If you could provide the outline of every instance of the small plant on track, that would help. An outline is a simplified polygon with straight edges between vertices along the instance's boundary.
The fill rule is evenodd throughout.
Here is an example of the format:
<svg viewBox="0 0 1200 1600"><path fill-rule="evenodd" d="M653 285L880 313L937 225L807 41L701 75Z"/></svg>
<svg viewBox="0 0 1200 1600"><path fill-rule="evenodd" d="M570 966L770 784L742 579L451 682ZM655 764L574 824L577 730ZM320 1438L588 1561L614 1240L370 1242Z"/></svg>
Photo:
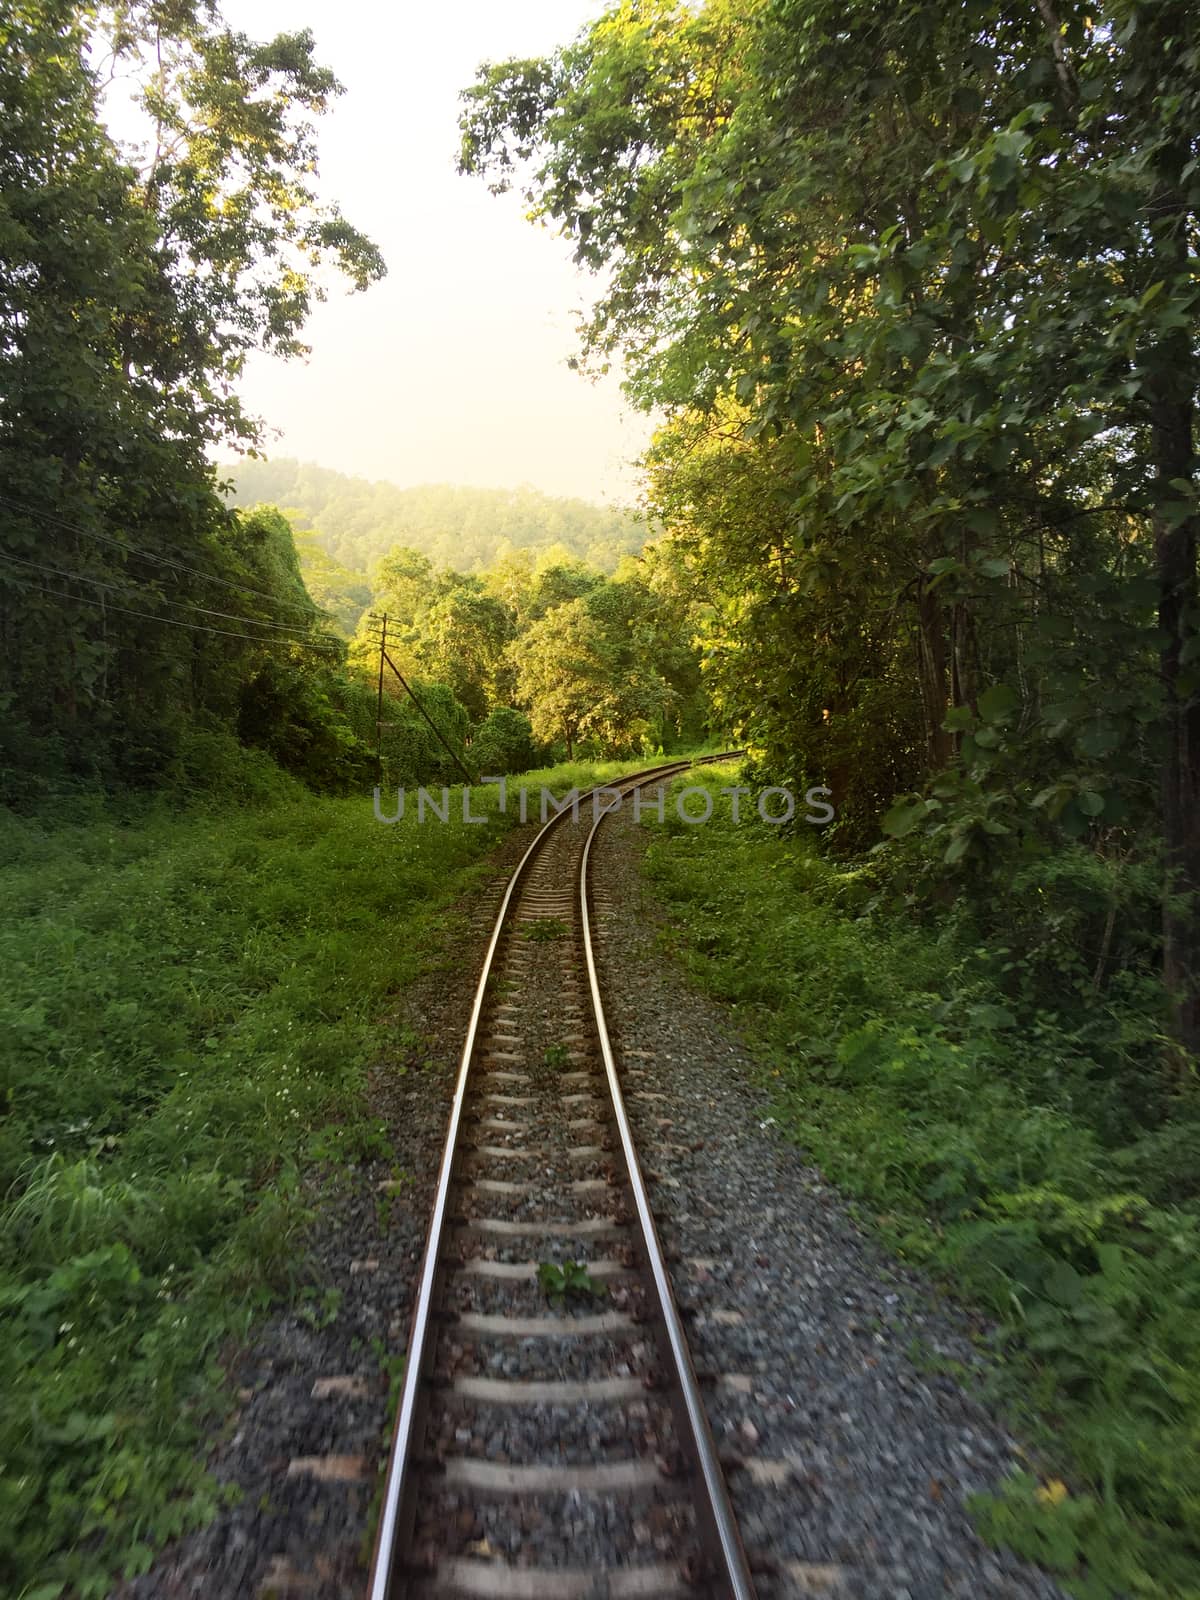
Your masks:
<svg viewBox="0 0 1200 1600"><path fill-rule="evenodd" d="M556 1074L562 1071L568 1066L570 1057L568 1047L561 1043L554 1043L547 1047L540 1061L531 1062L529 1066L530 1074L536 1084L545 1085Z"/></svg>
<svg viewBox="0 0 1200 1600"><path fill-rule="evenodd" d="M298 1319L314 1330L320 1331L336 1323L343 1298L342 1291L334 1287L327 1287L322 1291L310 1285L300 1291L296 1312Z"/></svg>
<svg viewBox="0 0 1200 1600"><path fill-rule="evenodd" d="M531 923L525 930L525 939L536 942L552 942L565 938L569 932L568 925L558 918L541 918Z"/></svg>
<svg viewBox="0 0 1200 1600"><path fill-rule="evenodd" d="M587 1301L602 1298L606 1292L606 1286L591 1276L584 1264L568 1260L562 1263L542 1262L538 1269L538 1281L552 1306L560 1308L572 1301Z"/></svg>

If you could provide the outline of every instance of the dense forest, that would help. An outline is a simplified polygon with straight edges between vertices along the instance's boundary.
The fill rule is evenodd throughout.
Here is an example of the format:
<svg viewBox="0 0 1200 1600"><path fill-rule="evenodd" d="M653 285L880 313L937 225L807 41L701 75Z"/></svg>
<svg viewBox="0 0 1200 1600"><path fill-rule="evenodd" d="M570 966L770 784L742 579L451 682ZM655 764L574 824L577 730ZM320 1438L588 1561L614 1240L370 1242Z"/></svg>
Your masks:
<svg viewBox="0 0 1200 1600"><path fill-rule="evenodd" d="M515 551L478 575L437 568L419 552L400 545L376 567L372 581L372 608L360 621L348 658L362 677L376 677L381 648L386 648L384 683L389 712L381 746L388 771L409 778L429 772L434 751L401 681L412 677L441 702L440 725L468 754L471 772L505 774L535 765L540 756L562 751L569 762L581 751L608 757L702 740L707 731L708 706L693 638L704 606L683 590L673 561L651 548L642 558L626 558L612 579L581 562L546 560L536 566L526 551Z"/></svg>
<svg viewBox="0 0 1200 1600"><path fill-rule="evenodd" d="M525 770L560 757L632 757L724 736L747 747L746 782L831 789L836 820L825 830L666 826L650 852L691 975L733 1004L770 1062L773 1113L904 1255L928 1263L992 1318L1008 1399L1054 1460L974 1509L986 1533L1058 1570L1080 1595L1194 1600L1200 1592L1200 587L1200 339L1200 28L1184 0L1045 0L952 7L926 0L623 0L551 56L486 64L463 94L460 172L521 197L595 277L579 364L623 367L630 398L659 417L638 516L536 493L371 483L293 461L257 460L265 429L238 397L249 352L299 356L310 309L334 281L365 291L387 270L376 245L315 191L318 125L341 88L303 31L255 42L204 0L20 0L0 7L0 753L5 1045L0 1093L0 1314L19 1402L1 1409L0 1530L0 1585L21 1594L97 1594L215 1506L191 1452L196 1418L218 1406L212 1357L290 1277L302 1174L329 1154L326 1119L370 1150L362 1089L380 1017L496 832L452 828L422 848L370 823L372 787ZM141 107L144 142L117 142L105 113L118 79Z"/></svg>
<svg viewBox="0 0 1200 1600"><path fill-rule="evenodd" d="M580 559L611 575L623 556L637 553L645 542L646 525L631 513L545 495L533 489L494 490L442 484L403 489L386 482L374 482L286 458L246 459L223 469L232 483L232 499L239 505L271 504L287 510L298 527L314 529L318 544L330 558L351 571L365 572L397 545L412 547L438 565L473 572L519 549L539 557L553 551L559 558Z"/></svg>
<svg viewBox="0 0 1200 1600"><path fill-rule="evenodd" d="M513 595L474 605L472 661L428 689L458 745L519 686L498 664L523 605L549 645L552 577L533 600L521 592L524 551L564 568L560 595L574 604L599 576L576 558L613 570L642 544L642 525L626 515L524 491L398 490L290 464L242 463L241 498L273 499L302 514L297 534L275 509L235 510L221 494L209 447L255 447L261 426L240 404L235 381L249 348L299 355L303 322L333 268L361 290L386 270L373 244L312 193L310 171L316 120L340 89L302 33L259 44L228 30L208 7L122 6L91 25L83 8L51 4L20 7L8 22L0 68L5 247L0 272L0 473L4 483L0 532L0 795L23 804L99 786L250 792L258 779L239 751L258 751L319 790L362 787L378 774L374 662L345 648L373 597L397 607L395 649L419 601L372 589L368 570L397 545L417 547L413 559L471 570L497 560ZM541 744L587 742L606 753L670 736L693 683L675 645L640 644L631 631L650 603L633 579L574 616L579 672L565 715L551 716L531 663L522 694ZM389 774L405 780L438 776L447 759L413 704L393 706ZM142 84L149 134L145 148L119 147L105 129L101 88L116 74ZM481 580L449 575L431 628L443 641L405 652L410 670L437 674L455 653L445 636ZM614 672L611 701L600 710L595 681ZM515 711L526 757L532 758L529 721ZM661 640L665 623L636 625Z"/></svg>
<svg viewBox="0 0 1200 1600"><path fill-rule="evenodd" d="M363 786L378 773L374 664L345 647L373 593L359 567L405 540L466 567L530 547L552 561L583 550L610 568L641 543L636 524L617 514L530 494L391 490L305 469L246 466L246 478L321 518L315 532L298 534L306 588L290 523L271 508L238 512L224 500L208 452L217 444L254 448L261 426L239 403L236 379L249 348L298 355L305 316L334 268L361 290L385 271L377 250L334 209L318 204L310 182L315 121L340 89L302 33L259 44L228 30L208 7L123 6L92 23L83 8L47 4L19 8L8 23L2 60L4 228L0 448L4 517L0 526L1 794L21 804L99 786L247 791L257 780L238 752L259 751L319 790ZM632 613L647 604L621 589L628 614L594 596L581 643L580 678L618 671L623 707L551 720L531 679L524 700L544 742L590 736L614 750L668 735L681 690L644 657L630 676ZM514 637L516 609L500 599L475 606L474 664L431 690L459 744L517 683L498 671L498 654ZM104 127L101 87L115 75L141 83L149 136L144 148L118 147ZM445 756L408 701L393 716L400 778L436 777ZM444 643L407 655L412 670L450 658ZM464 607L447 594L430 627L443 633ZM592 581L574 573L562 594L574 603ZM550 607L545 585L530 618Z"/></svg>
<svg viewBox="0 0 1200 1600"><path fill-rule="evenodd" d="M578 744L604 756L704 735L708 713L694 637L704 605L684 590L674 558L652 548L641 558L646 524L631 515L537 493L434 486L403 490L289 460L243 462L232 472L233 498L256 515L284 513L290 526L305 587L333 631L352 641L348 661L360 684L376 682L385 617L391 654L401 672L418 680L418 698L436 701L439 728L461 752L468 746L476 771L508 772L559 745L571 760ZM440 774L448 759L390 668L383 674L390 713L378 740L388 774L406 780Z"/></svg>
<svg viewBox="0 0 1200 1600"><path fill-rule="evenodd" d="M125 5L95 15L79 5L46 3L7 8L0 62L0 151L4 246L0 261L0 460L4 515L0 531L0 636L3 642L0 784L6 797L31 800L75 786L189 784L219 761L213 739L262 720L268 706L286 698L316 765L338 755L337 718L349 693L334 641L300 582L291 536L278 519L229 514L207 455L216 443L250 445L259 430L238 399L236 380L252 347L293 355L323 273L338 272L361 290L385 271L375 246L312 191L314 122L340 90L335 76L315 61L311 36L295 33L262 45L226 28L210 6ZM101 87L117 78L140 88L148 135L144 147L118 148L102 121Z"/></svg>

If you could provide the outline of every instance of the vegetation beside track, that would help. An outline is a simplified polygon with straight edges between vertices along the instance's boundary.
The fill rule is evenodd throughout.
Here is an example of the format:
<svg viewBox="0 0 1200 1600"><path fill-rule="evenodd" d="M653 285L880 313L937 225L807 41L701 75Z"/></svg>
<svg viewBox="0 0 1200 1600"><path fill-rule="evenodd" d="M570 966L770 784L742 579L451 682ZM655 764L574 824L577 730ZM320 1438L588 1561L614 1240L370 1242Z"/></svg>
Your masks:
<svg viewBox="0 0 1200 1600"><path fill-rule="evenodd" d="M924 927L888 897L876 865L842 866L819 857L810 833L763 826L744 803L738 825L720 797L706 826L650 822L649 873L668 904L680 955L696 982L729 1003L762 1053L772 1115L905 1257L932 1266L998 1321L997 1393L1055 1465L1049 1475L1022 1474L974 1510L985 1533L1054 1569L1081 1596L1197 1597L1200 1582L1200 1112L1182 1096L1165 1119L1128 1098L1160 1023L1153 986L1136 980L1098 1000L1068 921L1085 900L1076 878L1090 869L1085 853L1054 865L1063 882L1014 883L1011 948L982 944L965 909ZM705 781L717 790L733 778L712 773Z"/></svg>
<svg viewBox="0 0 1200 1600"><path fill-rule="evenodd" d="M160 1543L213 1513L218 1495L196 1455L200 1432L227 1408L216 1358L223 1340L244 1335L252 1317L297 1283L313 1192L305 1173L388 1153L385 1129L368 1114L366 1067L387 1046L389 1007L437 949L448 904L486 871L485 855L517 815L499 816L496 788L473 791L472 808L487 825L463 824L458 790L447 823L379 825L369 799L315 798L263 759L246 757L246 789L257 790L260 804L172 810L163 803L82 801L50 820L0 813L0 1038L0 1337L5 1353L0 1414L0 1592L26 1598L108 1595L115 1573L142 1570ZM562 766L513 780L563 791L646 765L646 761Z"/></svg>

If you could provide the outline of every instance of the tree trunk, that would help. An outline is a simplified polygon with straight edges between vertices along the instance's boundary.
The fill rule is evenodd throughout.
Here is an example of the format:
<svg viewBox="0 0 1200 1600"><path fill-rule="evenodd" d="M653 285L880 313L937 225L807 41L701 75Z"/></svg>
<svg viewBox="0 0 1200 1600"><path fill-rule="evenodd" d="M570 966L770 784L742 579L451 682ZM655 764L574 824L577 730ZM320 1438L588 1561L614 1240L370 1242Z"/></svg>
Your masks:
<svg viewBox="0 0 1200 1600"><path fill-rule="evenodd" d="M959 597L954 601L951 612L951 687L953 704L975 707L978 693L978 645L974 617L970 601ZM969 561L968 540L965 532L961 536L959 556L965 569Z"/></svg>
<svg viewBox="0 0 1200 1600"><path fill-rule="evenodd" d="M931 773L939 771L948 766L953 754L953 738L943 727L947 709L947 672L944 612L938 593L922 578L917 590L918 649L918 674L925 732L927 759Z"/></svg>
<svg viewBox="0 0 1200 1600"><path fill-rule="evenodd" d="M1163 974L1171 1005L1173 1038L1184 1054L1200 1054L1200 696L1191 680L1195 669L1186 661L1185 646L1197 634L1197 572L1198 518L1177 515L1194 479L1194 416L1197 370L1190 330L1168 326L1144 356L1156 483L1153 525L1159 594L1158 619L1162 640L1160 662L1165 704L1165 742L1161 780L1162 823L1164 847ZM1188 240L1192 220L1182 180L1191 153L1185 141L1173 141L1159 153L1159 188L1150 212L1156 247L1152 271L1166 282L1185 282L1190 266Z"/></svg>
<svg viewBox="0 0 1200 1600"><path fill-rule="evenodd" d="M1159 583L1159 625L1163 638L1161 665L1165 699L1165 746L1161 784L1165 870L1163 916L1163 975L1172 1006L1173 1036L1185 1052L1200 1052L1200 698L1186 681L1182 654L1197 604L1197 530L1194 518L1171 527L1170 519L1160 514L1153 520ZM1187 478L1191 463L1191 407L1187 402L1155 407L1154 430L1160 477Z"/></svg>

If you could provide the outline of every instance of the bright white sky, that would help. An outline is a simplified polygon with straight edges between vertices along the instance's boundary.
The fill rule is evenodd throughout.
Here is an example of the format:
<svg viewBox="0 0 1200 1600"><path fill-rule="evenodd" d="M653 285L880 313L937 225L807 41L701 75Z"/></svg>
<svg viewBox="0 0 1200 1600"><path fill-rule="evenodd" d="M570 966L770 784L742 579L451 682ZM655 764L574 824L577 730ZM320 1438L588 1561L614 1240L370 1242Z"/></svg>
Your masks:
<svg viewBox="0 0 1200 1600"><path fill-rule="evenodd" d="M571 311L586 304L592 290L561 240L525 220L519 196L492 197L482 181L456 175L458 95L482 60L546 53L602 10L602 0L444 0L438 5L341 0L224 0L227 23L257 37L310 26L316 36L318 59L332 67L347 89L320 129L322 191L381 246L389 277L363 294L346 294L339 284L312 317L306 336L314 351L306 365L255 358L243 383L245 401L277 431L268 451L407 486L436 480L483 486L534 485L548 493L628 500L634 480L629 464L648 438L650 422L626 405L615 376L596 385L565 367L575 345Z"/></svg>

